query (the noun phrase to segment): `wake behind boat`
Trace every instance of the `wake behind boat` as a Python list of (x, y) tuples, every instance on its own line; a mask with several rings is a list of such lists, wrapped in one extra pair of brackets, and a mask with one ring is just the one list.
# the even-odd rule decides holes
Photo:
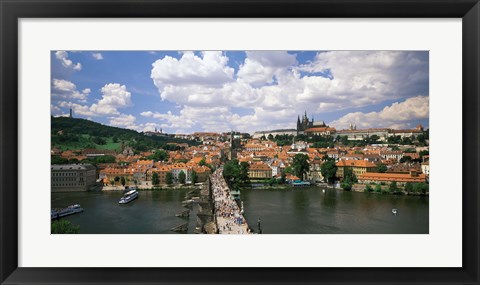
[(138, 193), (136, 189), (128, 191), (119, 201), (119, 204), (126, 204), (138, 198)]

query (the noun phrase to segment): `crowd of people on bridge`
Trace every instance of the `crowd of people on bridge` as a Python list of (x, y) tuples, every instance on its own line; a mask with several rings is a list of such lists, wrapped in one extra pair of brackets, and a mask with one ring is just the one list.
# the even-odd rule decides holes
[(225, 181), (222, 174), (224, 168), (220, 168), (211, 175), (212, 188), (214, 197), (215, 214), (217, 219), (218, 229), (220, 233), (231, 233), (231, 232), (239, 234), (249, 233), (248, 227), (244, 218), (237, 204), (231, 195), (228, 186)]

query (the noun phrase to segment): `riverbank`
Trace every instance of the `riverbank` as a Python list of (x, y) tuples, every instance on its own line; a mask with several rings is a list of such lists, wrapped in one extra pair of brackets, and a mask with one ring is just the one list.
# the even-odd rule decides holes
[(352, 192), (372, 193), (376, 194), (391, 195), (419, 196), (429, 196), (429, 192), (424, 193), (418, 192), (410, 192), (408, 193), (402, 190), (397, 192), (390, 192), (387, 185), (381, 185), (381, 192), (370, 191), (372, 192), (366, 192), (365, 189), (366, 185), (362, 184), (356, 184), (352, 185), (351, 191), (345, 190), (338, 186), (334, 186), (333, 184), (327, 184), (323, 183), (315, 185), (307, 186), (301, 186), (295, 187), (290, 184), (280, 184), (257, 186), (259, 185), (243, 185), (241, 189), (264, 190), (276, 190), (295, 189), (310, 188), (317, 187), (325, 189), (335, 189), (343, 191)]
[[(183, 189), (192, 190), (201, 189), (201, 188), (203, 184), (201, 185), (175, 185), (167, 186), (169, 185), (152, 187), (152, 186), (147, 187), (143, 187), (139, 186), (136, 187), (137, 191), (153, 191), (172, 190), (176, 190)], [(123, 186), (105, 186), (101, 187), (100, 191), (110, 192), (111, 191), (124, 191), (127, 189)]]
[[(400, 188), (398, 189), (401, 191), (390, 192), (389, 190), (389, 186), (387, 185), (380, 185), (380, 187), (381, 191), (379, 192), (374, 191), (373, 188), (376, 185), (369, 185), (372, 187), (372, 191), (365, 191), (366, 185), (364, 184), (355, 184), (353, 185), (352, 186), (352, 192), (356, 192), (371, 193), (389, 195), (396, 195), (417, 196), (429, 196), (429, 192), (424, 193), (420, 192), (407, 192)], [(342, 190), (344, 189), (340, 188), (338, 189)]]

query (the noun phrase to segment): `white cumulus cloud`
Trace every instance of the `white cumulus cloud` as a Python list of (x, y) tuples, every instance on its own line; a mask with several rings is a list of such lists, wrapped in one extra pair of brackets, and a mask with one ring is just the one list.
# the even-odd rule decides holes
[(102, 115), (108, 115), (119, 114), (118, 109), (127, 107), (132, 106), (131, 93), (127, 89), (125, 85), (121, 85), (117, 83), (110, 83), (101, 88), (102, 95), (102, 99), (97, 103), (91, 105), (90, 110), (97, 114)]
[(286, 51), (246, 51), (247, 56), (244, 63), (240, 68), (237, 74), (239, 78), (248, 83), (255, 85), (260, 85), (268, 83), (273, 83), (274, 77), (276, 75), (296, 64), (296, 55), (287, 53)]
[(82, 67), (81, 63), (73, 63), (72, 60), (68, 59), (68, 52), (64, 51), (57, 51), (55, 54), (56, 58), (61, 61), (62, 65), (66, 68), (69, 68), (74, 70), (79, 71), (83, 68)]
[(91, 54), (93, 58), (97, 60), (101, 60), (103, 59), (103, 55), (102, 54), (98, 52), (99, 53), (93, 52)]
[(132, 129), (136, 129), (137, 126), (135, 125), (136, 117), (132, 115), (128, 114), (121, 114), (118, 116), (114, 117), (110, 117), (110, 122), (109, 120), (110, 125), (114, 126), (127, 128)]
[(400, 128), (407, 128), (416, 127), (410, 124), (413, 120), (422, 119), (429, 119), (429, 100), (428, 96), (418, 96), (409, 98), (402, 102), (396, 102), (389, 106), (384, 107), (380, 112), (370, 112), (366, 113), (360, 112), (352, 112), (328, 124), (338, 129), (347, 129), (350, 124), (356, 124), (358, 128), (368, 128), (385, 127), (397, 129)]
[[(90, 106), (73, 103), (69, 103), (65, 101), (59, 102), (58, 106), (63, 107), (67, 107), (70, 105), (76, 114), (87, 116), (95, 117), (102, 116), (119, 116), (121, 115), (118, 109), (126, 108), (133, 105), (131, 98), (131, 93), (127, 90), (126, 86), (116, 83), (110, 83), (101, 88), (102, 98), (98, 102), (91, 105)], [(91, 91), (88, 87), (82, 91), (85, 96), (89, 94)]]
[(179, 60), (166, 55), (163, 59), (155, 61), (152, 65), (151, 77), (155, 85), (158, 89), (162, 99), (174, 101), (179, 100), (188, 100), (188, 94), (185, 94), (185, 89), (189, 92), (195, 92), (196, 89), (211, 88), (217, 88), (223, 86), (223, 84), (233, 81), (233, 77), (234, 69), (227, 65), (228, 59), (222, 52), (212, 51), (201, 52), (202, 57), (197, 56), (192, 52), (184, 52)]
[(61, 79), (55, 79), (55, 77), (52, 81), (52, 87), (51, 85), (52, 90), (51, 95), (55, 98), (59, 98), (69, 100), (82, 102), (86, 102), (89, 95), (91, 91), (88, 87), (81, 91), (78, 91), (76, 85), (69, 81)]
[[(159, 92), (162, 99), (176, 103), (181, 110), (179, 114), (144, 112), (141, 116), (148, 116), (161, 120), (164, 127), (185, 129), (212, 128), (227, 130), (232, 128), (249, 132), (278, 128), (294, 128), (296, 116), (306, 111), (321, 120), (321, 113), (357, 108), (380, 103), (394, 99), (401, 101), (419, 94), (428, 94), (428, 52), (388, 51), (344, 51), (318, 52), (311, 61), (298, 64), (297, 55), (283, 51), (247, 51), (244, 62), (239, 64), (238, 72), (234, 74), (234, 69), (227, 65), (229, 60), (223, 52), (204, 52), (200, 55), (192, 52), (183, 52), (179, 59), (167, 56), (154, 62), (152, 66), (151, 77)], [(237, 114), (234, 110), (239, 107), (248, 111)], [(215, 118), (217, 125), (211, 123)], [(384, 116), (390, 111), (383, 111)]]

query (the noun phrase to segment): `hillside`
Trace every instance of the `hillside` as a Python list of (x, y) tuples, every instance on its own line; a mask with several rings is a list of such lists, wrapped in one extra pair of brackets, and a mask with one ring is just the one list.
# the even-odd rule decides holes
[(146, 151), (157, 148), (170, 149), (175, 149), (174, 145), (167, 145), (167, 143), (186, 143), (190, 145), (198, 144), (198, 142), (184, 140), (167, 137), (150, 137), (136, 131), (103, 125), (92, 121), (77, 118), (59, 117), (51, 117), (51, 146), (59, 148), (63, 150), (85, 149), (89, 148), (102, 149), (121, 151), (122, 145), (129, 146), (138, 151)]

